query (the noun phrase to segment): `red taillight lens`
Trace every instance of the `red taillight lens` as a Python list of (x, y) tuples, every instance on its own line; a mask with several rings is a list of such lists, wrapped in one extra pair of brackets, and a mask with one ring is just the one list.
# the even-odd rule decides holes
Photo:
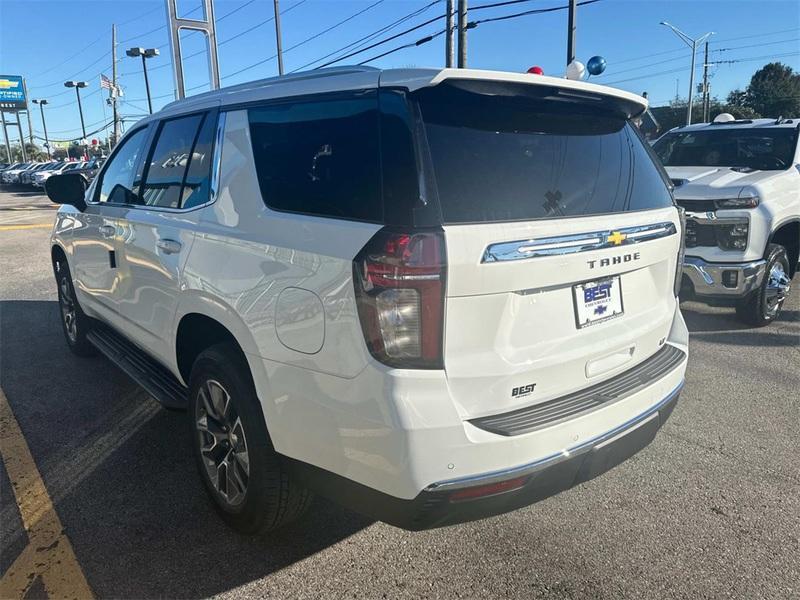
[(495, 495), (516, 490), (524, 487), (528, 480), (527, 476), (490, 484), (462, 489), (451, 494), (449, 498), (449, 502), (456, 502), (481, 498)]
[(442, 349), (446, 264), (442, 231), (430, 231), (407, 233), (381, 230), (371, 239), (354, 260), (354, 282), (360, 320), (367, 345), (372, 355), (385, 364), (402, 368), (443, 368)]

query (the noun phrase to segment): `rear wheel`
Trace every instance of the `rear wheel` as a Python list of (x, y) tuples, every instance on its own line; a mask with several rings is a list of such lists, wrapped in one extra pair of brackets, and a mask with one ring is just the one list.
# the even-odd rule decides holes
[(75, 293), (69, 268), (65, 259), (61, 257), (54, 260), (54, 268), (58, 289), (58, 299), (62, 326), (68, 346), (72, 352), (79, 356), (94, 356), (97, 352), (95, 348), (88, 340), (87, 336), (92, 327), (92, 321), (82, 310), (77, 300)]
[(766, 326), (777, 318), (790, 289), (789, 262), (785, 248), (781, 245), (771, 244), (768, 249), (766, 271), (764, 278), (760, 287), (740, 302), (736, 307), (737, 315), (742, 321), (754, 326)]
[(232, 343), (214, 345), (200, 354), (193, 366), (190, 379), (190, 423), (196, 460), (200, 474), (217, 510), (225, 521), (240, 532), (250, 534), (267, 532), (281, 527), (300, 517), (308, 507), (312, 498), (311, 493), (291, 479), (281, 456), (276, 453), (269, 437), (247, 364), (240, 351)]

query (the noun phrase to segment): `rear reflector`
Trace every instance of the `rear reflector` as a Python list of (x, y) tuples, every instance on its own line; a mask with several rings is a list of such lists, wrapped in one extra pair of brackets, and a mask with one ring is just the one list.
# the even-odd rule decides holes
[(452, 493), (449, 498), (449, 502), (457, 502), (482, 498), (516, 490), (522, 488), (528, 480), (528, 476), (524, 476), (518, 478), (490, 484), (463, 489)]

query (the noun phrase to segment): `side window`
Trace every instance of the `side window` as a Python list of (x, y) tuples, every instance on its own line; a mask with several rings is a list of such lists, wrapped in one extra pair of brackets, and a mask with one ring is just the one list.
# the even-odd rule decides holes
[(383, 215), (380, 188), (379, 141), (377, 95), (373, 94), (356, 98), (306, 101), (249, 109), (249, 118), (255, 163), (262, 195), (267, 205), (273, 209), (328, 217), (381, 222)]
[(210, 195), (211, 163), (216, 131), (216, 119), (211, 115), (206, 115), (192, 152), (181, 195), (181, 208), (191, 208), (208, 202)]
[(146, 138), (147, 128), (142, 128), (126, 139), (114, 155), (102, 176), (99, 188), (98, 202), (121, 203), (130, 203), (136, 196), (136, 192), (133, 188), (136, 166)]
[(203, 115), (198, 114), (164, 121), (160, 126), (145, 174), (141, 197), (144, 205), (168, 208), (179, 208), (183, 181), (189, 164), (193, 147)]

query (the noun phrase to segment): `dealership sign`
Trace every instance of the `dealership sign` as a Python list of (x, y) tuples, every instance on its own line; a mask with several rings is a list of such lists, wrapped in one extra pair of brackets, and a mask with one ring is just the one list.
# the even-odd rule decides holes
[(0, 75), (0, 110), (7, 111), (27, 110), (27, 100), (23, 80), (21, 76), (14, 76)]

